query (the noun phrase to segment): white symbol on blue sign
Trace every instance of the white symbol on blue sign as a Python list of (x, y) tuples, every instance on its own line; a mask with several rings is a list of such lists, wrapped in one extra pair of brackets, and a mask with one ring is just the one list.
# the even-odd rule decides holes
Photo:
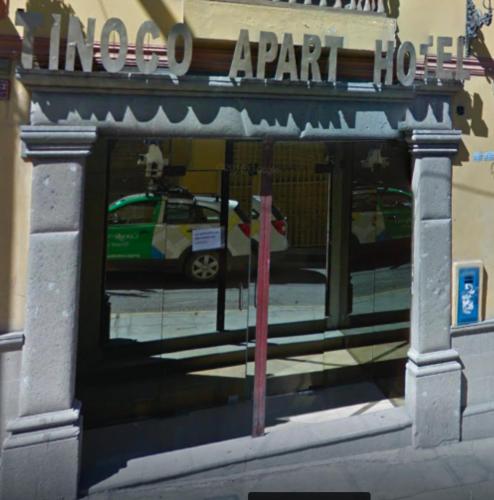
[(467, 315), (471, 315), (475, 308), (474, 298), (475, 296), (475, 289), (473, 285), (474, 284), (466, 283), (462, 295), (461, 299), (462, 303), (462, 310), (463, 314)]
[(479, 292), (480, 272), (480, 268), (465, 268), (459, 270), (459, 280), (458, 315), (458, 324), (465, 324), (474, 323), (479, 321)]

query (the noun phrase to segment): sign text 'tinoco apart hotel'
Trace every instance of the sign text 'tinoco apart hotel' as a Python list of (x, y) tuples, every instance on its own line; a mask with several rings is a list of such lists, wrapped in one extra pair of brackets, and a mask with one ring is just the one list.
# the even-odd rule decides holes
[[(284, 33), (281, 43), (276, 33), (261, 31), (257, 44), (257, 61), (254, 66), (251, 50), (251, 38), (248, 30), (242, 29), (239, 34), (229, 72), (230, 78), (254, 79), (266, 80), (266, 66), (271, 63), (275, 68), (274, 80), (307, 81), (322, 82), (321, 61), (323, 57), (327, 58), (325, 81), (337, 82), (337, 63), (339, 50), (344, 48), (344, 38), (335, 36), (320, 37), (313, 34), (304, 34), (300, 55), (297, 59), (292, 33)], [(383, 52), (383, 40), (376, 40), (374, 62), (374, 84), (381, 85), (383, 71), (385, 85), (392, 85), (395, 69), (398, 82), (404, 86), (411, 86), (417, 78), (417, 49), (412, 42), (401, 43), (397, 49), (393, 41), (388, 41)], [(445, 64), (452, 61), (453, 38), (447, 37), (429, 37), (426, 43), (420, 44), (418, 51), (425, 61), (433, 50), (437, 56), (437, 64), (434, 71), (427, 68), (422, 76), (423, 80), (436, 79), (442, 81), (462, 81), (470, 78), (470, 74), (464, 67), (465, 42), (463, 36), (456, 39), (456, 69), (445, 68)], [(76, 55), (78, 54), (83, 72), (92, 72), (93, 61), (96, 19), (88, 18), (86, 34), (78, 17), (69, 15), (66, 53), (64, 70), (74, 72)], [(124, 69), (129, 45), (127, 30), (123, 21), (117, 18), (110, 18), (103, 25), (100, 36), (102, 65), (109, 73), (118, 73)], [(170, 73), (177, 77), (186, 75), (190, 69), (193, 53), (193, 37), (189, 28), (183, 23), (177, 23), (171, 28), (167, 38), (167, 54)], [(147, 75), (155, 72), (158, 67), (158, 54), (144, 49), (147, 36), (156, 39), (160, 36), (160, 29), (153, 21), (147, 20), (140, 27), (136, 36), (136, 62), (139, 72)], [(16, 14), (16, 24), (24, 29), (21, 64), (24, 69), (33, 69), (33, 43), (37, 29), (45, 22), (45, 15), (37, 12), (26, 12), (19, 10)], [(56, 71), (60, 70), (60, 54), (62, 19), (61, 14), (52, 14), (48, 70)], [(110, 36), (115, 33), (120, 42), (115, 53), (110, 52)]]

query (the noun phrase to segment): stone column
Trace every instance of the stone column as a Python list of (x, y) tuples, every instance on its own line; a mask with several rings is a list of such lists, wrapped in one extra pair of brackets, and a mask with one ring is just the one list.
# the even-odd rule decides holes
[(413, 177), (412, 186), (414, 197), (413, 236), (413, 266), (410, 347), (406, 372), (406, 404), (413, 421), (413, 446), (418, 447), (435, 447), (442, 443), (459, 441), (460, 436), (461, 367), (458, 353), (451, 348), (451, 277), (452, 257), (451, 196), (452, 158), (457, 151), (462, 132), (454, 130), (413, 130), (408, 139), (413, 161)]
[(22, 128), (21, 136), (24, 144), (24, 156), (33, 162), (29, 263), (25, 325), (25, 342), (22, 353), (21, 383), (18, 418), (7, 425), (9, 434), (4, 444), (1, 485), (2, 498), (6, 500), (45, 499), (74, 499), (77, 495), (80, 447), (80, 408), (74, 397), (78, 319), (84, 176), (85, 161), (97, 136), (96, 127), (28, 126)]

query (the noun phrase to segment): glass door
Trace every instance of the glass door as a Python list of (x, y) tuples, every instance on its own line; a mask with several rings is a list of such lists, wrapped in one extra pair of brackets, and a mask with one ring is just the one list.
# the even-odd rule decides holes
[[(245, 142), (234, 142), (231, 178), (231, 197), (237, 200), (246, 220), (251, 243), (251, 258), (245, 262), (246, 287), (244, 317), (248, 325), (249, 343), (247, 376), (251, 383), (251, 392), (254, 396), (254, 407), (263, 404), (263, 396), (259, 394), (259, 387), (264, 384), (266, 396), (277, 396), (275, 404), (271, 398), (267, 408), (266, 426), (273, 425), (294, 409), (294, 402), (300, 392), (323, 384), (323, 343), (328, 311), (329, 231), (328, 217), (329, 213), (331, 159), (325, 144), (279, 143)], [(267, 337), (264, 366), (254, 359), (254, 352), (263, 342), (259, 337), (264, 320), (267, 324)], [(263, 233), (268, 240), (269, 252), (263, 256)], [(227, 324), (232, 325), (238, 316), (229, 311)], [(259, 373), (265, 373), (265, 382), (258, 383)], [(263, 228), (263, 209), (269, 210), (264, 218), (267, 228)], [(302, 404), (295, 412), (304, 411)], [(254, 423), (258, 413), (254, 409)]]
[[(326, 391), (334, 387), (389, 375), (401, 363), (407, 348), (407, 321), (410, 287), (411, 200), (407, 153), (395, 143), (324, 143), (199, 140), (184, 138), (115, 141), (110, 157), (107, 207), (105, 296), (108, 300), (108, 330), (105, 337), (104, 364), (85, 394), (93, 393), (92, 403), (85, 406), (89, 425), (114, 423), (126, 419), (156, 416), (175, 418), (189, 412), (214, 421), (234, 408), (243, 423), (235, 429), (212, 425), (195, 433), (177, 424), (176, 440), (166, 441), (165, 448), (194, 443), (187, 436), (194, 435), (196, 444), (250, 433), (253, 395), (258, 394), (257, 375), (264, 374), (264, 396), (270, 396), (265, 422), (268, 427), (306, 413), (316, 413), (343, 402)], [(262, 346), (265, 366), (256, 367), (255, 351)], [(197, 420), (191, 418), (190, 425), (197, 428)], [(254, 406), (266, 400), (254, 398)]]
[[(214, 411), (248, 400), (246, 365), (248, 349), (245, 310), (247, 278), (241, 269), (232, 266), (233, 256), (243, 262), (250, 259), (250, 241), (247, 228), (248, 221), (228, 193), (228, 150), (226, 141), (184, 139), (116, 141), (110, 155), (106, 238), (107, 242), (105, 293), (108, 300), (108, 331), (106, 339), (107, 369), (112, 365), (112, 375), (92, 388), (101, 404), (106, 400), (106, 411), (100, 411), (98, 420), (107, 423), (138, 417), (175, 416), (188, 412), (208, 412), (203, 418), (212, 418)], [(218, 436), (197, 435), (197, 440), (221, 440), (226, 429), (210, 426)], [(187, 442), (190, 428), (176, 429), (174, 442)], [(234, 328), (225, 326), (225, 310), (234, 314)], [(250, 432), (247, 425), (234, 431), (241, 434)], [(176, 446), (171, 441), (165, 446)]]
[(411, 298), (411, 248), (413, 199), (411, 189), (410, 162), (406, 145), (396, 142), (374, 143), (364, 142), (351, 147), (352, 169), (350, 260), (351, 298), (350, 323), (357, 326), (359, 344), (352, 344), (349, 353), (366, 371), (384, 393), (391, 398), (401, 398), (404, 393), (404, 375), (409, 343), (409, 313)]

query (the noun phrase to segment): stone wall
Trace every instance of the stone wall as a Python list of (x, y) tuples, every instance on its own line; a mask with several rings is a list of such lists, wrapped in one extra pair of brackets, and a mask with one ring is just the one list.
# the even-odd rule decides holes
[[(7, 435), (6, 428), (7, 422), (11, 420), (17, 416), (18, 410), (19, 380), (21, 356), (21, 351), (17, 350), (10, 350), (13, 345), (9, 347), (4, 346), (5, 351), (2, 353), (2, 340), (0, 337), (0, 378), (1, 382), (0, 391), (0, 442), (2, 444)], [(0, 448), (0, 458), (1, 456), (1, 446)]]
[(454, 329), (452, 342), (453, 348), (459, 353), (462, 366), (462, 410), (463, 414), (462, 433), (462, 440), (492, 437), (494, 429), (494, 322), (487, 322), (482, 324), (464, 328)]

